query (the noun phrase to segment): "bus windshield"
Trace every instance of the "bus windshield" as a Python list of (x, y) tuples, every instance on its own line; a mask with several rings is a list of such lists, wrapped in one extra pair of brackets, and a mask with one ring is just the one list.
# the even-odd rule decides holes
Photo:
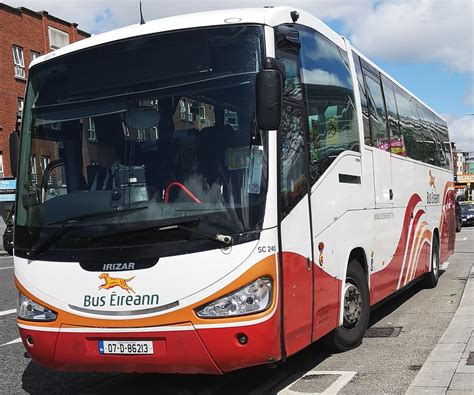
[[(177, 250), (168, 248), (170, 243), (188, 242), (186, 253), (204, 243), (207, 248), (223, 248), (217, 243), (213, 244), (201, 235), (216, 234), (230, 235), (235, 244), (262, 228), (267, 176), (267, 148), (265, 134), (257, 129), (255, 119), (255, 80), (262, 58), (263, 32), (260, 26), (234, 26), (157, 34), (125, 40), (66, 55), (33, 67), (30, 73), (22, 131), (16, 223), (16, 255), (27, 257), (38, 245), (42, 245), (42, 260), (66, 251), (70, 259), (79, 259), (82, 251), (93, 248), (102, 250), (150, 245), (155, 246), (151, 255), (177, 254)], [(168, 246), (164, 253), (159, 244)], [(168, 227), (181, 223), (187, 226)]]

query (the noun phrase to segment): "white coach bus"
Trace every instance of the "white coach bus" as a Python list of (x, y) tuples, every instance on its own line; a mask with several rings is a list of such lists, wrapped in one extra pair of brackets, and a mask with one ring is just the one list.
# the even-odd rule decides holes
[(326, 335), (340, 351), (361, 344), (372, 306), (421, 278), (430, 288), (437, 285), (440, 264), (453, 253), (455, 233), (452, 160), (446, 122), (323, 23), (306, 12), (283, 7), (209, 12), (168, 18), (120, 29), (80, 41), (34, 60), (30, 67), (21, 133), (11, 135), (12, 165), (18, 171), (14, 248), (15, 280), (19, 292), (18, 325), (25, 348), (36, 363), (56, 370), (203, 373), (218, 374), (253, 365), (279, 362)]

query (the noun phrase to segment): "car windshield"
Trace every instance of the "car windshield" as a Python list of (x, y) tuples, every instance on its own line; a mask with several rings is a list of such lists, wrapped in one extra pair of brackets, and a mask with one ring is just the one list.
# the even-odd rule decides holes
[[(131, 39), (63, 56), (31, 68), (22, 132), (17, 217), (17, 250), (22, 254), (62, 227), (70, 227), (49, 249), (85, 249), (92, 245), (97, 248), (160, 242), (159, 238), (150, 236), (150, 227), (167, 225), (188, 220), (204, 231), (232, 235), (251, 233), (261, 230), (266, 190), (267, 156), (266, 137), (255, 125), (255, 78), (262, 61), (262, 28), (257, 26), (235, 26), (154, 35)], [(127, 231), (136, 233), (141, 229), (149, 229), (142, 237), (126, 237)], [(168, 232), (167, 240), (185, 237), (178, 232)]]

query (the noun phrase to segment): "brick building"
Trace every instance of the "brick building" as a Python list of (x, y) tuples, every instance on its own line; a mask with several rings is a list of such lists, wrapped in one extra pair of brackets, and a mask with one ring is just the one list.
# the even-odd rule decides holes
[(76, 23), (71, 23), (50, 15), (45, 11), (36, 12), (23, 7), (15, 8), (0, 2), (0, 52), (2, 60), (0, 64), (0, 179), (11, 176), (9, 153), (9, 135), (15, 128), (18, 113), (22, 112), (29, 63), (35, 58), (76, 41), (89, 37), (89, 33), (79, 30)]

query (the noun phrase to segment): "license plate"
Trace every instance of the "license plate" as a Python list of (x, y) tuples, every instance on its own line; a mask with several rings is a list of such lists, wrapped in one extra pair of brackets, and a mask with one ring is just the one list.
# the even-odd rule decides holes
[(99, 340), (99, 353), (102, 354), (126, 354), (124, 355), (136, 354), (140, 355), (145, 354), (153, 354), (153, 341), (109, 341)]

